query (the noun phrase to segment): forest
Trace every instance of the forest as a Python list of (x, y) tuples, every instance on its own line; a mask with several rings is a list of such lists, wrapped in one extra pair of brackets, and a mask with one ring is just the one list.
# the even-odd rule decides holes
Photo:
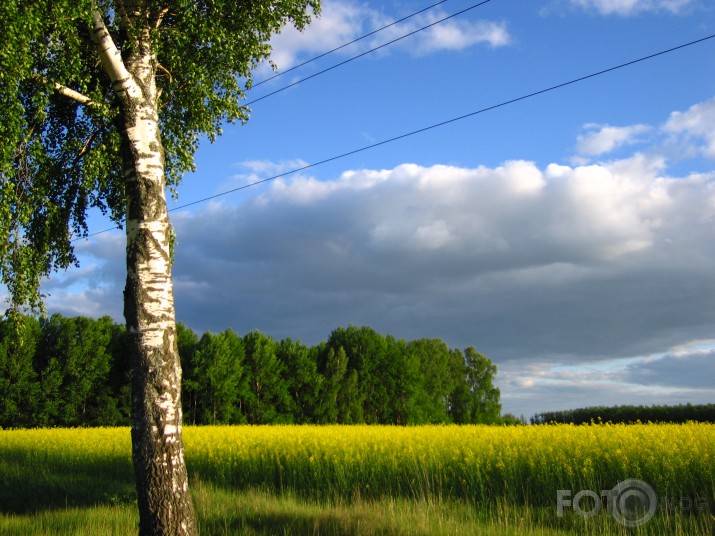
[[(177, 323), (178, 343), (183, 373), (183, 408), (185, 424), (366, 423), (370, 424), (501, 423), (500, 391), (492, 384), (498, 369), (489, 359), (471, 347), (462, 350), (450, 348), (440, 339), (401, 340), (366, 327), (347, 326), (334, 329), (326, 341), (310, 346), (289, 338), (277, 341), (256, 330), (241, 336), (229, 328), (223, 332), (198, 334), (181, 323)], [(0, 428), (109, 426), (130, 425), (131, 369), (125, 327), (106, 316), (98, 319), (57, 315), (41, 318), (22, 316), (19, 321), (0, 320)]]
[(613, 423), (634, 424), (638, 422), (645, 423), (673, 423), (704, 422), (715, 423), (715, 404), (681, 404), (679, 405), (655, 405), (651, 406), (637, 405), (623, 405), (608, 407), (598, 406), (562, 411), (545, 412), (534, 415), (530, 420), (532, 424), (570, 424)]

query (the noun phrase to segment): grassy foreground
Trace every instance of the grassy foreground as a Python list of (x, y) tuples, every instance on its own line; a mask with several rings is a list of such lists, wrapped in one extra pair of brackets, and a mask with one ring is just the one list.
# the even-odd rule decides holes
[[(681, 425), (492, 427), (484, 426), (426, 426), (416, 427), (342, 426), (186, 427), (185, 450), (202, 534), (689, 534), (712, 534), (715, 499), (715, 426), (704, 424)], [(0, 431), (0, 534), (132, 534), (136, 526), (128, 428)], [(637, 478), (651, 485), (660, 503), (651, 520), (635, 529), (624, 528), (602, 509), (591, 518), (579, 517), (567, 503), (562, 516), (557, 516), (557, 490), (571, 490), (570, 500), (581, 490), (609, 490), (627, 478)], [(592, 511), (597, 505), (587, 496), (579, 505), (585, 511)]]

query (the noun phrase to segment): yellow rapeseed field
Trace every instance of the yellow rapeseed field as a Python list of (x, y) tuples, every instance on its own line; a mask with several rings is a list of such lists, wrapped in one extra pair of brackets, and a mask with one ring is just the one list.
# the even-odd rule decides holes
[[(183, 428), (186, 457), (191, 477), (233, 488), (257, 487), (268, 490), (292, 492), (321, 499), (365, 497), (457, 498), (472, 502), (507, 501), (511, 503), (553, 506), (557, 489), (606, 491), (624, 479), (637, 478), (651, 485), (659, 497), (703, 499), (712, 507), (715, 503), (715, 425), (691, 423), (686, 425), (613, 425), (571, 426), (567, 425), (503, 427), (487, 426), (429, 426), (407, 427), (383, 426), (220, 426)], [(0, 463), (15, 462), (35, 470), (62, 466), (63, 471), (91, 467), (127, 474), (131, 471), (129, 428), (99, 428), (89, 429), (0, 430)]]
[(650, 484), (660, 497), (705, 497), (712, 501), (715, 484), (715, 425), (691, 423), (686, 425), (628, 425), (495, 427), (491, 426), (431, 426), (409, 427), (373, 426), (323, 426), (221, 427), (186, 428), (185, 433), (186, 456), (190, 467), (205, 477), (235, 486), (256, 485), (278, 490), (286, 488), (318, 497), (382, 496), (453, 497), (473, 501), (502, 500), (545, 505), (553, 504), (557, 489), (607, 490), (626, 478), (637, 478)]
[[(659, 425), (529, 426), (507, 427), (481, 426), (232, 426), (185, 427), (184, 436), (187, 463), (193, 477), (240, 489), (250, 486), (279, 491), (290, 490), (320, 499), (388, 496), (457, 498), (473, 501), (506, 500), (521, 504), (552, 505), (557, 489), (606, 491), (626, 478), (637, 478), (650, 484), (660, 497), (703, 497), (712, 504), (715, 487), (715, 425), (691, 423), (686, 425)], [(106, 464), (126, 470), (131, 467), (129, 430), (125, 428), (87, 429), (0, 430), (0, 460), (13, 460), (31, 467), (60, 464), (66, 469)]]

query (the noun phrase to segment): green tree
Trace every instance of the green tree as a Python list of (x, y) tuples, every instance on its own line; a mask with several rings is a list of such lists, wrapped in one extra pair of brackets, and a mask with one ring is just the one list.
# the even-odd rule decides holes
[(403, 425), (408, 424), (418, 424), (426, 422), (426, 416), (420, 403), (424, 398), (424, 379), (421, 374), (419, 358), (412, 353), (408, 351), (407, 344), (404, 340), (395, 340), (392, 336), (387, 336), (387, 349), (383, 358), (383, 365), (379, 368), (383, 373), (381, 377), (383, 386), (386, 386), (388, 392), (386, 398), (389, 402), (385, 422)]
[(113, 322), (108, 316), (97, 320), (84, 317), (67, 318), (57, 314), (41, 322), (41, 337), (35, 358), (37, 369), (42, 370), (41, 391), (41, 425), (75, 426), (103, 424), (102, 419), (115, 420), (117, 411), (107, 379), (111, 368), (111, 357), (108, 351), (112, 336)]
[(335, 348), (322, 343), (319, 349), (319, 361), (320, 373), (324, 380), (320, 396), (319, 415), (315, 422), (324, 423), (356, 424), (364, 422), (364, 397), (360, 388), (359, 373), (355, 368), (348, 369), (348, 359), (345, 351), (341, 345)]
[(500, 398), (500, 390), (493, 385), (497, 370), (496, 365), (484, 355), (476, 351), (473, 346), (465, 349), (464, 353), (466, 365), (466, 380), (471, 394), (472, 404), (472, 422), (487, 424), (499, 423), (501, 409)]
[(321, 374), (324, 379), (323, 386), (320, 397), (320, 402), (318, 422), (325, 424), (338, 422), (340, 410), (340, 402), (338, 399), (346, 372), (348, 363), (348, 359), (344, 350), (341, 346), (336, 349), (332, 347), (328, 348), (321, 367)]
[(293, 422), (298, 423), (311, 423), (316, 421), (317, 416), (320, 392), (323, 388), (324, 377), (319, 374), (317, 366), (317, 349), (312, 349), (298, 341), (289, 338), (279, 342), (276, 346), (276, 356), (283, 365), (283, 377), (291, 398), (290, 414)]
[(110, 359), (110, 371), (108, 375), (107, 385), (109, 390), (105, 404), (98, 410), (97, 425), (106, 426), (129, 426), (131, 422), (131, 371), (129, 359), (126, 330), (125, 326), (114, 322), (106, 316), (107, 328), (110, 333), (110, 340), (107, 349)]
[(175, 187), (183, 174), (194, 167), (193, 156), (201, 136), (216, 139), (224, 122), (246, 121), (249, 112), (240, 103), (255, 65), (270, 55), (269, 37), (289, 22), (302, 29), (309, 21), (310, 10), (319, 10), (319, 0), (260, 0), (238, 3), (225, 0), (7, 0), (0, 3), (0, 145), (0, 277), (9, 290), (13, 308), (41, 305), (40, 280), (52, 271), (76, 264), (72, 240), (87, 233), (86, 215), (89, 208), (97, 207), (126, 228), (127, 273), (124, 309), (132, 368), (132, 440), (141, 534), (196, 534), (195, 516), (188, 489), (181, 434), (181, 371), (177, 349), (171, 266), (173, 240), (165, 199), (165, 186)]
[(341, 382), (336, 401), (338, 411), (337, 422), (343, 424), (359, 424), (364, 422), (363, 399), (359, 387), (359, 377), (356, 370), (352, 369), (345, 374)]
[(248, 395), (242, 405), (249, 424), (263, 424), (286, 423), (291, 421), (290, 411), (291, 403), (289, 391), (284, 372), (285, 366), (277, 357), (275, 344), (273, 340), (258, 331), (254, 331), (243, 336), (245, 351), (245, 361), (249, 387)]
[(460, 424), (467, 424), (473, 422), (472, 399), (467, 380), (467, 370), (464, 356), (462, 352), (456, 348), (450, 351), (450, 369), (453, 385), (452, 391), (448, 397), (448, 413), (453, 423)]
[(382, 376), (387, 344), (386, 338), (369, 327), (358, 327), (351, 325), (346, 328), (340, 327), (332, 332), (327, 342), (327, 348), (336, 351), (341, 347), (347, 358), (347, 371), (355, 370), (358, 378), (358, 398), (363, 401), (363, 418), (365, 422), (372, 424), (387, 422), (389, 388), (384, 384)]
[(190, 399), (198, 401), (192, 410), (191, 421), (201, 424), (233, 424), (245, 422), (245, 416), (241, 413), (240, 402), (247, 396), (248, 389), (247, 380), (244, 370), (244, 348), (241, 338), (229, 329), (215, 335), (207, 332), (202, 336), (194, 356), (190, 379), (185, 380), (187, 391), (191, 392)]
[(450, 370), (450, 350), (446, 343), (438, 339), (419, 339), (408, 343), (407, 350), (417, 358), (424, 389), (417, 395), (418, 399), (416, 403), (420, 406), (425, 422), (436, 423), (449, 422), (448, 407), (449, 397), (455, 387), (455, 381)]
[(500, 390), (492, 385), (498, 368), (488, 358), (476, 351), (473, 347), (468, 347), (463, 354), (460, 350), (451, 350), (451, 369), (455, 387), (449, 397), (449, 413), (453, 421), (458, 424), (475, 423), (481, 423), (490, 424), (499, 422), (501, 409), (500, 398)]
[[(40, 336), (40, 326), (38, 321), (32, 317), (17, 314), (16, 317), (0, 320), (0, 427), (21, 427), (34, 425), (38, 391), (39, 386), (33, 364), (33, 360), (37, 343)], [(24, 337), (17, 337), (18, 330), (22, 331)]]
[[(348, 326), (334, 330), (327, 343), (328, 351), (343, 351), (347, 358), (346, 372), (340, 382), (340, 387), (337, 392), (338, 412), (345, 406), (346, 412), (339, 418), (339, 422), (359, 422), (393, 424), (414, 424), (428, 421), (428, 412), (424, 408), (427, 397), (419, 357), (404, 340), (398, 340), (391, 336), (384, 336), (367, 327)], [(363, 407), (358, 412), (356, 406), (359, 402)]]
[(197, 408), (200, 394), (195, 388), (193, 373), (196, 368), (194, 360), (200, 341), (198, 334), (191, 329), (187, 327), (181, 322), (177, 322), (176, 326), (177, 330), (177, 344), (183, 376), (182, 387), (182, 405), (185, 422), (196, 424)]

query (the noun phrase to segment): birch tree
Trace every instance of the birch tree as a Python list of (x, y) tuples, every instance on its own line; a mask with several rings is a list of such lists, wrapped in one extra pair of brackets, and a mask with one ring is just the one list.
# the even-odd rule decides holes
[(87, 234), (87, 211), (96, 207), (126, 229), (126, 279), (124, 310), (132, 362), (132, 445), (140, 518), (140, 534), (195, 534), (197, 529), (187, 483), (181, 432), (181, 371), (177, 348), (171, 269), (172, 233), (165, 200), (166, 190), (175, 188), (184, 172), (194, 169), (193, 156), (201, 135), (212, 141), (220, 134), (222, 124), (248, 120), (248, 111), (241, 103), (253, 69), (270, 55), (269, 38), (287, 23), (302, 29), (319, 9), (320, 0), (2, 0), (0, 6), (0, 275), (10, 294), (10, 315), (42, 306), (40, 281), (53, 271), (77, 264), (72, 241)]

